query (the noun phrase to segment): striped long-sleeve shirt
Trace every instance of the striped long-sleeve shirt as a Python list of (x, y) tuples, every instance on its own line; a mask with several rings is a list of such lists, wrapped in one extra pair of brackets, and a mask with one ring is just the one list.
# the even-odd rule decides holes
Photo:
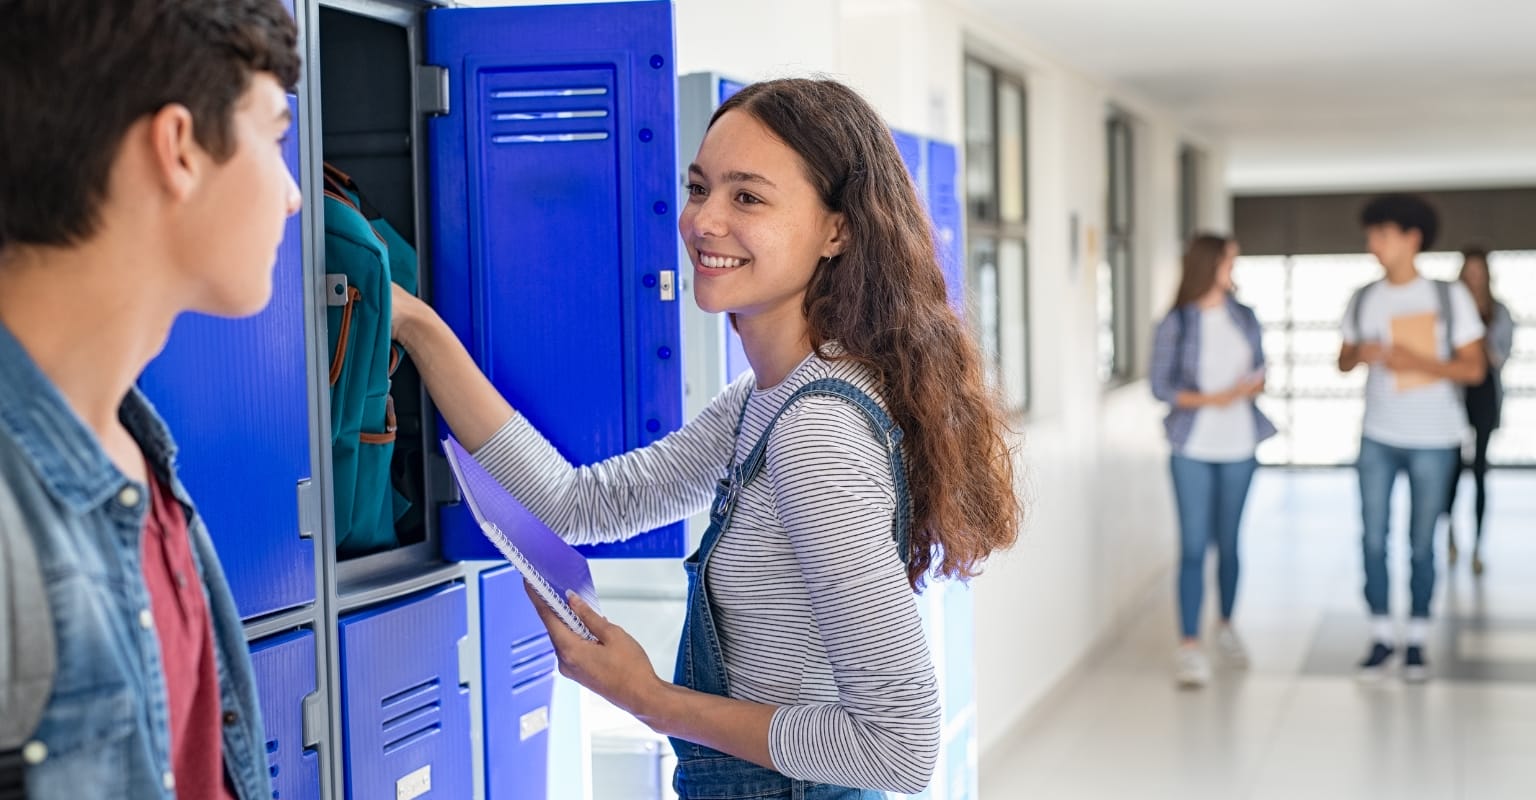
[[(855, 407), (834, 397), (812, 396), (800, 400), (777, 423), (768, 441), (765, 472), (741, 494), (733, 521), (716, 546), (707, 568), (707, 583), (733, 698), (779, 706), (771, 721), (770, 752), (776, 769), (794, 778), (864, 788), (917, 793), (927, 784), (938, 755), (941, 717), (935, 675), (913, 595), (891, 535), (896, 496), (884, 446)], [(535, 515), (574, 544), (613, 541), (684, 518), (706, 507), (732, 459), (743, 459), (788, 397), (803, 384), (824, 377), (845, 379), (879, 401), (880, 395), (868, 369), (851, 362), (829, 362), (812, 355), (775, 388), (756, 390), (750, 372), (730, 386), (690, 424), (654, 444), (588, 467), (573, 468), (530, 424), (516, 415), (475, 456)], [(732, 434), (744, 403), (747, 407), (739, 437)]]

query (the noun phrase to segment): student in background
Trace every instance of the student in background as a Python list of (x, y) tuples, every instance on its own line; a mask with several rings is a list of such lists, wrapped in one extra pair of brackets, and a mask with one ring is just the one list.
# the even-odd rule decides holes
[(1184, 254), (1182, 276), (1176, 300), (1156, 329), (1150, 377), (1154, 397), (1171, 405), (1164, 423), (1172, 452), (1170, 462), (1179, 518), (1181, 557), (1177, 585), (1181, 640), (1176, 656), (1176, 683), (1186, 688), (1199, 688), (1211, 679), (1211, 666), (1201, 646), (1199, 627), (1206, 556), (1212, 544), (1217, 548), (1221, 622), (1215, 636), (1216, 647), (1229, 665), (1241, 668), (1248, 664), (1247, 650), (1232, 627), (1239, 573), (1238, 536), (1244, 503), (1257, 465), (1256, 446), (1276, 430), (1253, 400), (1264, 388), (1264, 362), (1261, 340), (1261, 327), (1253, 311), (1233, 298), (1232, 270), (1239, 251), (1236, 241), (1209, 234), (1194, 237)]
[(857, 93), (831, 80), (778, 80), (748, 86), (718, 108), (691, 167), (679, 231), (696, 271), (694, 298), (705, 311), (731, 314), (752, 367), (688, 425), (654, 444), (588, 467), (574, 468), (498, 394), (442, 320), (414, 297), (396, 290), (396, 329), (454, 433), (523, 505), (574, 544), (620, 540), (711, 507), (711, 522), (699, 551), (689, 558), (689, 606), (673, 683), (660, 680), (634, 639), (577, 601), (572, 606), (601, 643), (580, 640), (538, 602), (565, 673), (674, 740), (679, 762), (673, 783), (682, 798), (873, 800), (883, 791), (922, 792), (939, 755), (941, 718), (935, 678), (913, 592), (928, 575), (972, 576), (989, 553), (1015, 540), (1019, 517), (1003, 411), (984, 383), (980, 350), (948, 303), (929, 223), (885, 123)]
[(1482, 383), (1485, 376), (1484, 326), (1467, 286), (1427, 280), (1417, 270), (1415, 258), (1434, 244), (1439, 222), (1433, 209), (1418, 196), (1394, 194), (1373, 198), (1360, 215), (1369, 250), (1383, 267), (1385, 277), (1358, 290), (1346, 308), (1338, 366), (1343, 373), (1368, 365), (1362, 437), (1357, 465), (1361, 497), (1364, 592), (1371, 616), (1371, 647), (1359, 666), (1362, 680), (1379, 680), (1396, 653), (1396, 638), (1390, 612), (1387, 546), (1391, 492), (1399, 472), (1407, 472), (1410, 490), (1411, 612), (1402, 664), (1403, 678), (1418, 683), (1430, 675), (1424, 651), (1435, 579), (1433, 533), (1457, 468), (1467, 418), (1457, 387)]
[[(1488, 366), (1483, 382), (1465, 387), (1464, 400), (1467, 418), (1474, 432), (1473, 459), (1469, 462), (1463, 460), (1451, 482), (1445, 509), (1447, 516), (1453, 512), (1460, 472), (1471, 469), (1475, 486), (1475, 533), (1471, 571), (1480, 576), (1484, 570), (1481, 546), (1483, 541), (1486, 501), (1485, 479), (1488, 469), (1488, 449), (1492, 433), (1500, 426), (1503, 392), (1500, 370), (1512, 351), (1514, 327), (1513, 318), (1508, 308), (1493, 296), (1487, 251), (1480, 248), (1467, 248), (1462, 251), (1464, 262), (1458, 279), (1470, 292), (1477, 306), (1478, 315), (1485, 327), (1484, 350)], [(1448, 563), (1453, 566), (1458, 562), (1458, 551), (1453, 518), (1448, 522), (1447, 537)]]
[[(246, 317), (266, 307), (285, 222), (302, 202), (280, 148), (291, 124), (286, 94), (299, 79), (296, 24), (278, 0), (16, 0), (0, 6), (0, 313), (0, 490), (12, 495), (40, 565), (57, 657), (52, 690), (32, 738), (19, 749), (31, 800), (94, 798), (257, 800), (272, 797), (263, 727), (242, 623), (204, 524), (177, 476), (171, 433), (134, 384), (184, 311)], [(18, 761), (4, 753), (7, 775)]]

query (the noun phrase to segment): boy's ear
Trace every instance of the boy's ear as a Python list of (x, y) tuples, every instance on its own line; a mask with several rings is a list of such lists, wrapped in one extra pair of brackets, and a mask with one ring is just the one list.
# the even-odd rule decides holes
[(177, 200), (185, 200), (195, 188), (202, 161), (199, 157), (204, 153), (195, 138), (193, 115), (184, 105), (173, 103), (165, 106), (151, 116), (148, 122), (150, 142), (150, 164), (152, 173), (164, 190)]

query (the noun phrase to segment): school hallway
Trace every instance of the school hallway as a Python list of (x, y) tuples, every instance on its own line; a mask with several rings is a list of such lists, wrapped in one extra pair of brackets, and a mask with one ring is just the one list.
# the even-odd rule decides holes
[[(1435, 619), (1427, 651), (1433, 676), (1426, 685), (1406, 685), (1395, 673), (1374, 686), (1357, 681), (1353, 668), (1368, 646), (1368, 623), (1362, 598), (1356, 488), (1353, 470), (1263, 470), (1256, 476), (1244, 519), (1241, 580), (1235, 620), (1254, 662), (1245, 672), (1225, 668), (1213, 651), (1214, 680), (1204, 690), (1180, 691), (1171, 679), (1176, 626), (1172, 573), (1155, 582), (1121, 629), (1104, 637), (1063, 682), (983, 755), (980, 765), (980, 797), (989, 799), (1310, 800), (1494, 800), (1532, 797), (1536, 790), (1536, 558), (1536, 470), (1496, 470), (1489, 476), (1487, 571), (1474, 579), (1470, 563), (1471, 480), (1466, 478), (1456, 514), (1463, 547), (1460, 564), (1446, 569), (1443, 530), (1437, 540)], [(1407, 610), (1406, 481), (1398, 481), (1390, 554), (1394, 613), (1401, 621)], [(1204, 631), (1213, 625), (1213, 572), (1207, 579)]]

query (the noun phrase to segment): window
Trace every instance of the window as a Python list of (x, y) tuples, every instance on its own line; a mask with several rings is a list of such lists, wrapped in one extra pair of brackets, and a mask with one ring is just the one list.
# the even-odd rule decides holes
[(965, 64), (965, 135), (967, 232), (969, 237), (967, 278), (974, 326), (986, 360), (985, 369), (990, 382), (1001, 390), (1011, 410), (1020, 411), (1029, 407), (1028, 247), (1028, 185), (1026, 92), (1022, 80), (972, 58)]
[(1108, 151), (1108, 199), (1104, 260), (1098, 265), (1099, 373), (1102, 382), (1111, 383), (1129, 378), (1132, 373), (1133, 344), (1132, 337), (1132, 283), (1134, 263), (1134, 232), (1133, 129), (1131, 121), (1120, 112), (1112, 112), (1106, 124)]

